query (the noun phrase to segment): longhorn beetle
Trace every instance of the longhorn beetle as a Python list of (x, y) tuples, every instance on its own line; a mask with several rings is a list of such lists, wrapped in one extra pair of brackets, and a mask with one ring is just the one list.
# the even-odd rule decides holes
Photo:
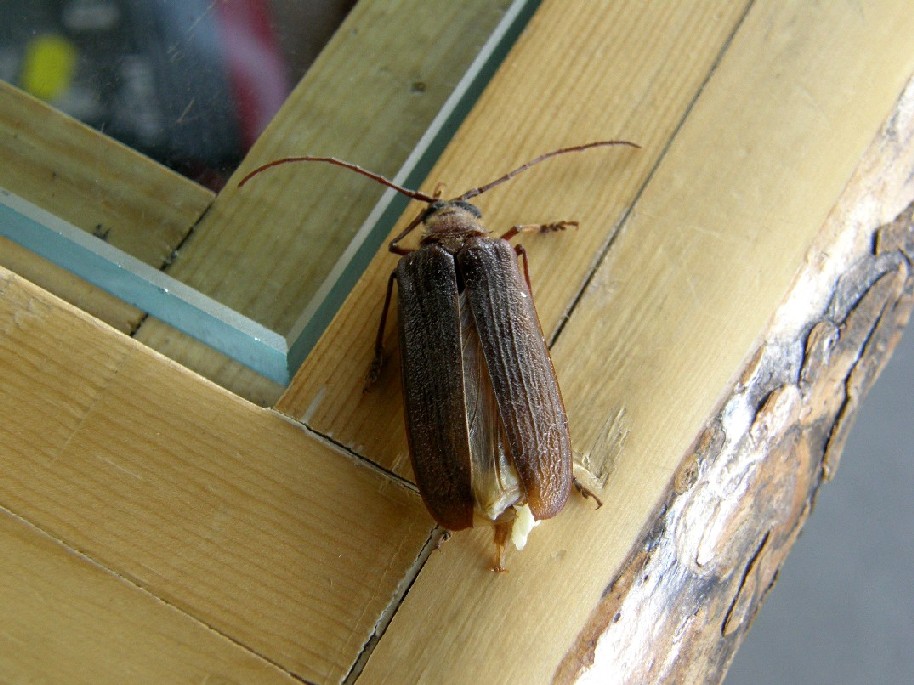
[[(407, 437), (413, 469), (421, 496), (432, 517), (446, 530), (457, 531), (483, 521), (494, 526), (495, 571), (504, 571), (504, 549), (509, 538), (521, 550), (532, 526), (561, 512), (574, 484), (584, 496), (597, 498), (574, 479), (572, 452), (566, 412), (532, 297), (525, 249), (507, 242), (521, 232), (552, 232), (578, 225), (574, 220), (512, 227), (499, 238), (492, 238), (481, 222), (481, 211), (468, 201), (503, 183), (536, 164), (559, 155), (618, 144), (638, 148), (635, 143), (613, 139), (549, 151), (487, 184), (470, 189), (452, 200), (404, 188), (383, 177), (351, 163), (329, 157), (303, 156), (277, 159), (250, 172), (239, 185), (267, 169), (290, 162), (309, 161), (324, 162), (349, 169), (428, 205), (389, 245), (389, 251), (402, 257), (389, 279), (367, 387), (379, 378), (383, 357), (383, 337), (395, 280), (399, 286), (399, 336)], [(402, 248), (400, 242), (422, 223), (426, 228), (418, 249)]]

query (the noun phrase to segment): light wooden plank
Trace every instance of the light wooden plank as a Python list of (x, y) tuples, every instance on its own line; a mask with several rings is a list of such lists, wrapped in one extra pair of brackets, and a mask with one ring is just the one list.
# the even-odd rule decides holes
[[(323, 165), (299, 165), (269, 172), (241, 190), (237, 180), (250, 169), (276, 158), (299, 154), (322, 154), (349, 159), (383, 174), (392, 175), (403, 165), (510, 5), (508, 1), (393, 0), (358, 3), (266, 130), (179, 254), (169, 274), (283, 334), (290, 330), (385, 190), (362, 177)], [(150, 319), (139, 330), (137, 338), (228, 388), (258, 402), (278, 397), (241, 366)]]
[(267, 659), (312, 682), (332, 682), (345, 676), (430, 535), (430, 521), (414, 491), (332, 448), (275, 412), (258, 408), (196, 376), (8, 272), (0, 271), (0, 412), (5, 417), (0, 427), (0, 505)]
[[(868, 2), (864, 12), (846, 5), (779, 2), (754, 5), (642, 193), (631, 217), (593, 278), (553, 350), (568, 407), (576, 446), (584, 454), (606, 450), (608, 421), (623, 409), (628, 436), (605, 493), (607, 505), (597, 513), (580, 501), (533, 534), (528, 552), (511, 557), (508, 577), (488, 575), (483, 568), (490, 534), (486, 529), (457, 536), (429, 560), (361, 676), (367, 682), (548, 682), (619, 568), (653, 520), (653, 515), (684, 454), (757, 344), (766, 323), (784, 297), (813, 240), (914, 67), (908, 37), (914, 29), (914, 14), (908, 2)], [(439, 165), (450, 188), (463, 188), (471, 170), (533, 131), (543, 131), (544, 149), (574, 133), (585, 140), (621, 134), (616, 125), (608, 134), (607, 118), (629, 99), (643, 108), (627, 112), (625, 135), (646, 144), (645, 156), (670, 138), (641, 134), (660, 105), (626, 79), (605, 74), (616, 46), (648, 45), (660, 53), (682, 39), (684, 54), (695, 54), (698, 29), (722, 11), (718, 3), (655, 4), (651, 16), (642, 3), (602, 5), (604, 11), (545, 2), (523, 41)], [(359, 378), (369, 355), (372, 299), (377, 302), (390, 261), (367, 276), (280, 407), (385, 464), (401, 465), (405, 450), (396, 435), (398, 405), (386, 387), (373, 398), (358, 400)], [(568, 161), (546, 182), (537, 174), (502, 193), (493, 225), (572, 216), (588, 227), (613, 222), (625, 197), (609, 186), (617, 177), (594, 179), (593, 167), (580, 158)], [(578, 287), (595, 248), (583, 254), (582, 276), (563, 266), (585, 239), (586, 228), (575, 241), (548, 241), (553, 261), (537, 292), (544, 320), (550, 330)], [(697, 58), (691, 64), (676, 63), (677, 84), (700, 84), (710, 64)], [(572, 102), (571, 112), (549, 111)]]
[[(213, 198), (214, 194), (6, 83), (0, 81), (0, 146), (3, 162), (0, 166), (0, 186), (90, 233), (100, 235), (111, 244), (155, 267), (162, 267)], [(15, 245), (5, 243), (0, 253), (0, 266), (16, 271), (71, 303), (92, 313), (123, 332), (134, 330), (143, 316), (137, 309)]]
[[(858, 407), (895, 348), (914, 305), (914, 131), (914, 84), (912, 80), (853, 174), (809, 252), (785, 299), (766, 326), (759, 348), (744, 367), (678, 469), (648, 539), (626, 563), (589, 618), (555, 675), (556, 682), (609, 683), (709, 683), (722, 681), (736, 649), (749, 632), (751, 622), (774, 587), (788, 553), (813, 510), (819, 493), (833, 476)], [(644, 659), (647, 642), (653, 658)]]
[(108, 572), (4, 511), (0, 511), (0, 576), (0, 607), (3, 617), (0, 632), (0, 680), (6, 683), (147, 683), (231, 682), (260, 683), (294, 683), (299, 681), (207, 627)]
[[(539, 236), (525, 239), (538, 312), (548, 340), (579, 291), (598, 254), (616, 229), (618, 220), (654, 167), (724, 44), (745, 10), (745, 4), (730, 3), (722, 12), (718, 2), (666, 4), (603, 4), (600, 12), (578, 8), (550, 28), (540, 9), (522, 40), (430, 177), (443, 180), (453, 195), (492, 178), (545, 150), (590, 140), (624, 137), (641, 143), (643, 150), (610, 149), (554, 160), (477, 200), (489, 228), (498, 234), (514, 224), (577, 218), (582, 228), (560, 235)], [(373, 342), (388, 275), (397, 261), (384, 251), (378, 255), (276, 408), (406, 477), (411, 474), (402, 423), (395, 326), (387, 331), (388, 366), (379, 384), (367, 395), (361, 389), (373, 352)]]
[(0, 186), (88, 232), (104, 236), (109, 243), (155, 267), (163, 265), (212, 200), (213, 193), (144, 156), (22, 92), (5, 82), (0, 82), (0, 147), (3, 151), (3, 162), (0, 166)]
[(122, 333), (128, 334), (134, 330), (144, 316), (143, 312), (87, 282), (68, 271), (42, 258), (8, 239), (0, 237), (0, 266), (14, 272), (114, 327)]
[(137, 331), (134, 337), (142, 343), (151, 347), (177, 361), (183, 366), (217, 383), (222, 387), (262, 407), (272, 407), (285, 390), (284, 386), (262, 376), (253, 370), (164, 322), (154, 317), (149, 317)]
[[(554, 349), (578, 448), (604, 444), (602, 429), (623, 403), (631, 435), (613, 473), (607, 506), (596, 515), (576, 501), (560, 519), (534, 532), (529, 552), (511, 557), (511, 574), (500, 579), (484, 572), (488, 531), (456, 536), (425, 568), (370, 663), (365, 680), (425, 678), (547, 679), (642, 529), (682, 453), (677, 451), (704, 411), (691, 403), (711, 405), (732, 360), (738, 366), (764, 326), (752, 330), (776, 296), (775, 280), (790, 281), (784, 261), (803, 256), (800, 244), (814, 234), (814, 217), (838, 192), (875, 121), (885, 114), (893, 81), (912, 63), (900, 40), (911, 30), (909, 14), (888, 2), (868, 7), (866, 20), (839, 7), (756, 7), (671, 150)], [(319, 470), (312, 442), (268, 412), (260, 412), (166, 363), (106, 342), (110, 334), (14, 279), (15, 289), (5, 283), (0, 302), (13, 301), (3, 318), (5, 416), (12, 416), (3, 444), (17, 445), (17, 468), (0, 497), (21, 497), (31, 514), (92, 547), (93, 555), (114, 567), (113, 556), (133, 580), (196, 598), (184, 583), (201, 582), (204, 608), (235, 629), (234, 597), (208, 596), (214, 573), (237, 593), (254, 595), (243, 604), (257, 624), (277, 619), (263, 616), (262, 579), (284, 608), (297, 600), (286, 587), (301, 582), (288, 572), (281, 586), (262, 570), (238, 569), (248, 555), (269, 560), (281, 521), (258, 507), (255, 526), (238, 514), (219, 528), (207, 515), (234, 501), (247, 501), (244, 489), (212, 475), (218, 468), (238, 479), (277, 481), (276, 473), (294, 472), (292, 491), (275, 509), (306, 506), (312, 487), (355, 496), (374, 491), (371, 477), (352, 488), (353, 468), (338, 467), (346, 488), (318, 473), (340, 457), (327, 449)], [(582, 15), (548, 4), (505, 73), (537, 74), (539, 64), (566, 86), (568, 72), (585, 76), (571, 81), (575, 90), (602, 92), (575, 59), (594, 62), (595, 46), (648, 43), (631, 16)], [(492, 112), (528, 112), (530, 92), (550, 92), (550, 86), (529, 81), (515, 90), (497, 84), (449, 161), (470, 177), (471, 157), (493, 147)], [(617, 217), (620, 202), (600, 187), (576, 205), (586, 226), (601, 216)], [(367, 320), (358, 344), (366, 344), (380, 295), (373, 290), (371, 305), (343, 315)], [(612, 350), (649, 333), (653, 347), (634, 348), (632, 360), (616, 358)], [(114, 479), (96, 454), (154, 481), (140, 486), (127, 473)], [(540, 280), (551, 299), (569, 276), (557, 268)], [(344, 520), (334, 532), (363, 537), (353, 513), (337, 508)], [(525, 219), (511, 193), (502, 192), (506, 222)], [(706, 26), (712, 7), (708, 4), (688, 8), (697, 26)], [(586, 229), (574, 241), (545, 239), (559, 265), (565, 243), (578, 244)], [(524, 202), (561, 203), (544, 185)], [(246, 447), (252, 462), (239, 466), (229, 458), (235, 445)], [(579, 160), (560, 168), (586, 180), (589, 168)], [(63, 350), (49, 351), (75, 320), (79, 322)], [(291, 466), (299, 462), (319, 474), (311, 485)], [(343, 327), (336, 332), (342, 350), (354, 334)], [(650, 31), (669, 24), (660, 17), (648, 17)], [(33, 445), (66, 445), (57, 455)], [(162, 541), (142, 537), (151, 530), (171, 536)], [(313, 516), (320, 522), (332, 507), (325, 503)], [(412, 497), (410, 517), (425, 520)], [(282, 629), (300, 629), (284, 612)], [(254, 533), (266, 537), (262, 546), (249, 546)], [(772, 148), (776, 162), (754, 156)], [(859, 45), (859, 53), (841, 54), (846, 44)], [(585, 124), (598, 115), (588, 110), (581, 115)], [(39, 325), (59, 317), (69, 324)], [(629, 29), (616, 40), (612, 29)]]

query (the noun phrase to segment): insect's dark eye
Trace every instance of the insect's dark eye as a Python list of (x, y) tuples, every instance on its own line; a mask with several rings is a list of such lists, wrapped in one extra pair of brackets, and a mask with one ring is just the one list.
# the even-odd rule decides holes
[(438, 201), (431, 202), (428, 207), (423, 214), (422, 219), (423, 221), (433, 214), (439, 211), (446, 206), (447, 202), (440, 200), (436, 200)]
[(480, 210), (474, 205), (465, 201), (459, 200), (454, 203), (455, 205), (473, 214), (477, 218), (481, 218), (482, 214)]

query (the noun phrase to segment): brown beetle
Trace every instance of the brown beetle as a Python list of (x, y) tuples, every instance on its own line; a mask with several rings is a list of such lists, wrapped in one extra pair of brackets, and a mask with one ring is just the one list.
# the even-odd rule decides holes
[[(521, 232), (553, 232), (578, 224), (570, 221), (512, 228), (497, 239), (482, 226), (480, 209), (467, 201), (506, 181), (535, 164), (561, 154), (612, 145), (639, 146), (626, 141), (601, 141), (549, 152), (491, 182), (449, 200), (403, 188), (378, 175), (334, 158), (308, 156), (280, 159), (252, 171), (241, 183), (267, 168), (293, 161), (321, 161), (349, 168), (428, 205), (389, 245), (390, 251), (402, 257), (389, 279), (368, 385), (378, 378), (383, 358), (382, 340), (395, 280), (398, 284), (400, 353), (407, 436), (416, 482), (427, 509), (441, 526), (455, 532), (482, 520), (494, 526), (495, 556), (493, 570), (504, 571), (504, 549), (509, 538), (521, 550), (533, 525), (562, 511), (574, 484), (586, 496), (594, 496), (574, 480), (572, 450), (564, 405), (531, 294), (525, 250), (507, 241)], [(399, 242), (421, 224), (426, 228), (418, 249), (400, 248)], [(517, 259), (523, 259), (523, 274)]]

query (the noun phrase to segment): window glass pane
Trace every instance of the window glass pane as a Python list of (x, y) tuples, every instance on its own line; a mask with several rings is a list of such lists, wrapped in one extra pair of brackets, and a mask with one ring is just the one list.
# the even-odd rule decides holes
[(351, 7), (351, 0), (60, 0), (6, 0), (0, 30), (0, 77), (63, 111), (213, 189), (219, 190)]

